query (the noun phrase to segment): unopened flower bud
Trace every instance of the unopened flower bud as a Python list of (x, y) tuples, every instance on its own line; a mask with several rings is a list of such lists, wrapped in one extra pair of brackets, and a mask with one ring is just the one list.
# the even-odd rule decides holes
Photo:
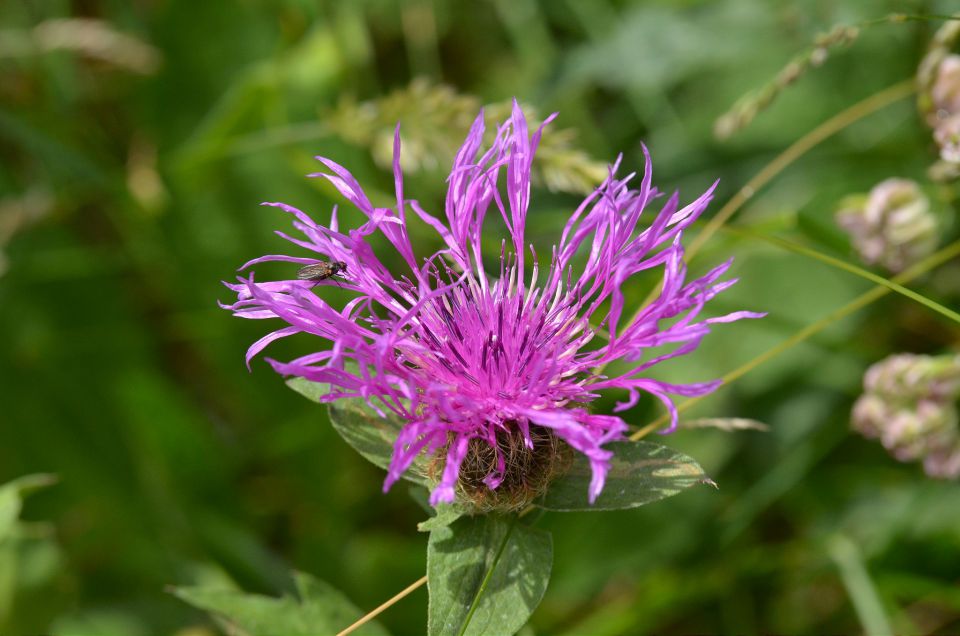
[(864, 386), (867, 393), (881, 396), (885, 400), (901, 402), (928, 398), (943, 401), (952, 401), (960, 392), (960, 356), (934, 356), (910, 354), (895, 354), (869, 367), (864, 377)]
[(960, 111), (939, 122), (935, 128), (933, 136), (940, 150), (940, 156), (945, 162), (956, 163), (960, 162)]
[(960, 444), (957, 444), (952, 447), (940, 449), (930, 453), (924, 458), (924, 469), (927, 474), (932, 477), (942, 479), (956, 479), (960, 478)]
[(956, 400), (960, 393), (960, 356), (933, 356), (898, 354), (873, 365), (864, 376), (864, 395), (857, 400), (852, 413), (852, 428), (868, 438), (878, 439), (891, 454), (900, 461), (924, 460), (927, 472), (932, 476), (944, 476), (953, 470), (954, 462), (960, 463), (960, 458), (954, 458), (954, 448), (960, 455), (960, 430)]
[(879, 264), (892, 272), (899, 272), (933, 252), (937, 243), (937, 222), (930, 210), (929, 201), (914, 181), (892, 177), (876, 185), (867, 196), (855, 196), (845, 199), (836, 217), (837, 223), (847, 231), (855, 248), (863, 261), (870, 265)]
[(930, 127), (934, 128), (945, 118), (960, 111), (960, 57), (952, 52), (960, 38), (960, 20), (946, 20), (930, 40), (927, 53), (920, 62), (917, 71), (918, 107), (922, 115)]
[(960, 55), (952, 54), (945, 57), (938, 66), (933, 84), (930, 90), (930, 95), (936, 116), (940, 119), (960, 113)]
[(951, 406), (928, 400), (921, 400), (912, 407), (908, 406), (892, 409), (881, 433), (880, 441), (895, 458), (901, 461), (911, 461), (921, 459), (930, 453), (951, 445), (957, 438), (957, 411)]

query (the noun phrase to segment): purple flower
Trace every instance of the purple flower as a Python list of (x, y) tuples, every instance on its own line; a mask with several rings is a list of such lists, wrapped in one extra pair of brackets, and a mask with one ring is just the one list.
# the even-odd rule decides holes
[[(681, 234), (707, 207), (713, 188), (683, 208), (673, 194), (644, 230), (637, 229), (642, 212), (661, 194), (651, 185), (650, 161), (634, 190), (628, 187), (635, 176), (615, 177), (619, 159), (607, 178), (570, 216), (544, 268), (524, 235), (530, 202), (531, 164), (545, 123), (531, 136), (523, 113), (515, 102), (511, 119), (498, 127), (491, 148), (481, 152), (485, 121), (480, 113), (453, 162), (442, 220), (404, 196), (398, 127), (394, 142), (395, 208), (375, 208), (351, 173), (333, 161), (317, 157), (328, 171), (309, 175), (328, 179), (367, 219), (359, 228), (340, 230), (335, 208), (328, 227), (318, 224), (302, 211), (281, 203), (265, 203), (291, 213), (301, 238), (279, 235), (315, 255), (304, 257), (269, 255), (249, 261), (244, 268), (269, 260), (314, 265), (319, 260), (346, 264), (346, 274), (337, 280), (255, 282), (253, 274), (227, 286), (238, 294), (238, 301), (226, 307), (245, 319), (279, 318), (288, 324), (258, 340), (248, 349), (247, 362), (271, 342), (302, 331), (326, 341), (323, 349), (286, 363), (267, 359), (278, 373), (331, 385), (325, 401), (360, 396), (383, 415), (386, 408), (405, 422), (396, 442), (384, 489), (388, 489), (421, 453), (445, 453), (445, 464), (430, 502), (453, 502), (462, 462), (476, 444), (489, 445), (496, 459), (482, 483), (495, 490), (504, 479), (507, 466), (501, 451), (504, 438), (515, 437), (530, 449), (547, 432), (588, 457), (593, 472), (589, 492), (591, 502), (601, 493), (612, 455), (603, 445), (623, 438), (628, 425), (618, 416), (591, 413), (586, 406), (607, 388), (627, 393), (616, 412), (635, 406), (642, 392), (660, 398), (672, 415), (671, 432), (677, 425), (677, 412), (669, 395), (696, 396), (715, 390), (719, 381), (679, 385), (656, 380), (646, 373), (658, 363), (693, 351), (714, 324), (763, 315), (743, 311), (708, 319), (698, 318), (706, 302), (736, 281), (717, 282), (731, 264), (729, 260), (698, 279), (687, 281)], [(661, 293), (630, 323), (624, 320), (624, 288), (635, 274), (658, 268), (664, 270)], [(408, 226), (415, 218), (435, 229), (445, 245), (440, 251), (419, 259), (409, 239)], [(485, 254), (480, 236), (487, 214), (500, 215), (509, 233), (498, 254)], [(374, 252), (367, 237), (379, 231), (406, 264), (402, 272), (391, 272)], [(356, 295), (341, 308), (332, 307), (314, 287), (337, 284)], [(629, 362), (628, 370), (610, 377), (595, 370), (617, 360)], [(606, 329), (609, 341), (589, 344), (600, 329)]]

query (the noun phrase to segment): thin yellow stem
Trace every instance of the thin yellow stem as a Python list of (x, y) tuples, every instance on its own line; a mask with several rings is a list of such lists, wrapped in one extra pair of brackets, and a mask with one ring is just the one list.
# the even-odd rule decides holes
[(726, 232), (750, 238), (761, 240), (798, 254), (806, 256), (888, 288), (934, 311), (955, 322), (960, 324), (960, 313), (953, 310), (925, 296), (865, 269), (811, 248), (779, 237), (732, 228), (724, 228)]
[[(786, 340), (721, 377), (724, 384), (731, 383), (761, 365), (809, 338), (836, 322), (860, 310), (892, 292), (890, 286), (878, 285), (854, 300), (817, 321), (805, 327)], [(960, 255), (960, 239), (893, 278), (893, 282), (899, 285), (906, 283), (951, 259)], [(664, 414), (630, 436), (631, 440), (635, 441), (664, 426), (669, 420), (669, 414)], [(687, 400), (678, 406), (678, 412), (684, 412), (704, 398), (695, 397)]]
[[(764, 167), (739, 190), (708, 222), (690, 244), (686, 251), (686, 258), (689, 262), (710, 238), (751, 198), (763, 187), (799, 158), (828, 138), (863, 118), (891, 104), (912, 94), (916, 89), (912, 78), (900, 82), (868, 97), (843, 111), (821, 124), (791, 145)], [(658, 295), (658, 289), (654, 287), (623, 329), (633, 324), (645, 308)], [(602, 364), (595, 369), (595, 374), (600, 374), (607, 364)]]
[(393, 605), (426, 583), (428, 577), (425, 575), (413, 583), (393, 597), (376, 608), (340, 632), (335, 636), (346, 636), (362, 626)]
[(686, 252), (687, 258), (692, 258), (702, 247), (729, 219), (738, 210), (763, 187), (795, 161), (825, 140), (863, 118), (916, 92), (913, 78), (898, 83), (864, 99), (824, 122), (790, 146), (768, 164), (742, 187), (710, 220), (699, 235), (694, 238)]

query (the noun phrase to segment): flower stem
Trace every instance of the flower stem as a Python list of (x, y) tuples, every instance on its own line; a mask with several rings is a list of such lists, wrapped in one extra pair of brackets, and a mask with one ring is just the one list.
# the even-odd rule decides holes
[(827, 552), (838, 568), (841, 580), (848, 594), (865, 633), (877, 636), (892, 636), (895, 632), (892, 628), (883, 603), (865, 565), (859, 548), (852, 540), (842, 535), (835, 535), (827, 541)]
[(917, 302), (955, 322), (960, 323), (960, 313), (948, 308), (927, 297), (886, 278), (873, 273), (865, 269), (842, 260), (820, 252), (812, 248), (778, 237), (727, 227), (725, 231), (740, 236), (762, 240), (792, 252), (818, 260), (826, 264), (848, 272), (885, 287)]
[(391, 598), (340, 632), (335, 636), (346, 636), (362, 626), (387, 609), (423, 585), (427, 582), (427, 576), (425, 575)]
[(763, 187), (795, 161), (820, 143), (863, 118), (914, 93), (915, 89), (914, 79), (910, 78), (897, 83), (864, 99), (824, 122), (795, 142), (763, 168), (738, 191), (710, 220), (699, 234), (695, 237), (687, 251), (687, 257), (692, 258), (702, 247), (729, 219), (738, 210)]
[[(766, 362), (816, 334), (838, 321), (854, 313), (891, 293), (891, 286), (877, 285), (854, 300), (817, 321), (805, 327), (786, 340), (723, 376), (722, 380), (725, 385), (732, 382)], [(915, 278), (960, 255), (960, 239), (925, 259), (892, 279), (898, 285), (909, 282)], [(655, 430), (664, 426), (669, 421), (669, 414), (664, 414), (630, 436), (633, 441), (639, 440)], [(678, 412), (684, 412), (701, 400), (702, 396), (689, 399), (678, 406)]]
[(489, 568), (484, 577), (479, 587), (457, 636), (464, 636), (472, 618), (479, 605), (480, 600), (488, 585), (507, 545), (518, 517), (514, 515)]

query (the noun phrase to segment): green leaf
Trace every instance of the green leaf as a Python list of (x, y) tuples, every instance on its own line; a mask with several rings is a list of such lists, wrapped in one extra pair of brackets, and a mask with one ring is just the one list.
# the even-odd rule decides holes
[[(329, 404), (328, 408), (331, 422), (338, 434), (352, 447), (370, 462), (383, 469), (388, 469), (396, 438), (403, 425), (401, 421), (385, 410), (386, 417), (382, 417), (361, 398), (343, 398)], [(288, 386), (312, 401), (320, 403), (320, 397), (328, 392), (328, 385), (309, 381), (302, 378), (294, 378), (286, 381)], [(421, 455), (404, 474), (404, 478), (421, 485), (430, 486), (426, 477), (426, 461)]]
[(56, 483), (56, 476), (51, 474), (34, 474), (24, 476), (0, 486), (0, 542), (9, 537), (15, 530), (22, 506), (23, 497), (32, 491)]
[(461, 506), (457, 504), (444, 504), (440, 503), (435, 508), (435, 514), (425, 521), (418, 523), (417, 528), (419, 532), (429, 532), (442, 527), (448, 526), (466, 513), (465, 509)]
[(463, 517), (450, 525), (432, 530), (429, 540), (427, 562), (429, 598), (428, 631), (429, 636), (509, 636), (521, 629), (541, 600), (546, 589), (552, 564), (552, 539), (548, 532), (517, 523), (516, 519), (492, 515)]
[(57, 558), (56, 548), (49, 538), (51, 532), (42, 525), (25, 523), (19, 519), (22, 508), (23, 499), (32, 491), (55, 483), (57, 478), (51, 474), (34, 474), (21, 477), (0, 486), (0, 630), (7, 626), (12, 616), (16, 615), (18, 591), (30, 580), (32, 572), (35, 582), (47, 579), (50, 571), (37, 573), (36, 567), (30, 568), (28, 551), (31, 546), (38, 549), (47, 549), (47, 554)]
[(589, 463), (585, 457), (578, 455), (568, 472), (551, 484), (547, 493), (537, 505), (549, 510), (560, 511), (584, 511), (634, 508), (671, 496), (698, 483), (713, 483), (693, 459), (669, 448), (655, 443), (626, 441), (613, 443), (606, 447), (614, 452), (604, 489), (592, 505), (588, 500), (588, 490), (592, 473)]
[(329, 393), (329, 385), (324, 383), (313, 382), (301, 377), (296, 377), (286, 380), (286, 385), (309, 400), (322, 405), (321, 397)]
[[(230, 589), (199, 587), (178, 587), (171, 590), (174, 595), (191, 605), (215, 615), (231, 633), (243, 636), (318, 636), (324, 634), (334, 634), (347, 627), (362, 616), (362, 612), (337, 590), (324, 582), (304, 573), (295, 573), (295, 580), (298, 598), (287, 596), (277, 598), (245, 593), (241, 591)], [(363, 625), (353, 633), (357, 635), (384, 636), (389, 633), (380, 625), (372, 621)]]

